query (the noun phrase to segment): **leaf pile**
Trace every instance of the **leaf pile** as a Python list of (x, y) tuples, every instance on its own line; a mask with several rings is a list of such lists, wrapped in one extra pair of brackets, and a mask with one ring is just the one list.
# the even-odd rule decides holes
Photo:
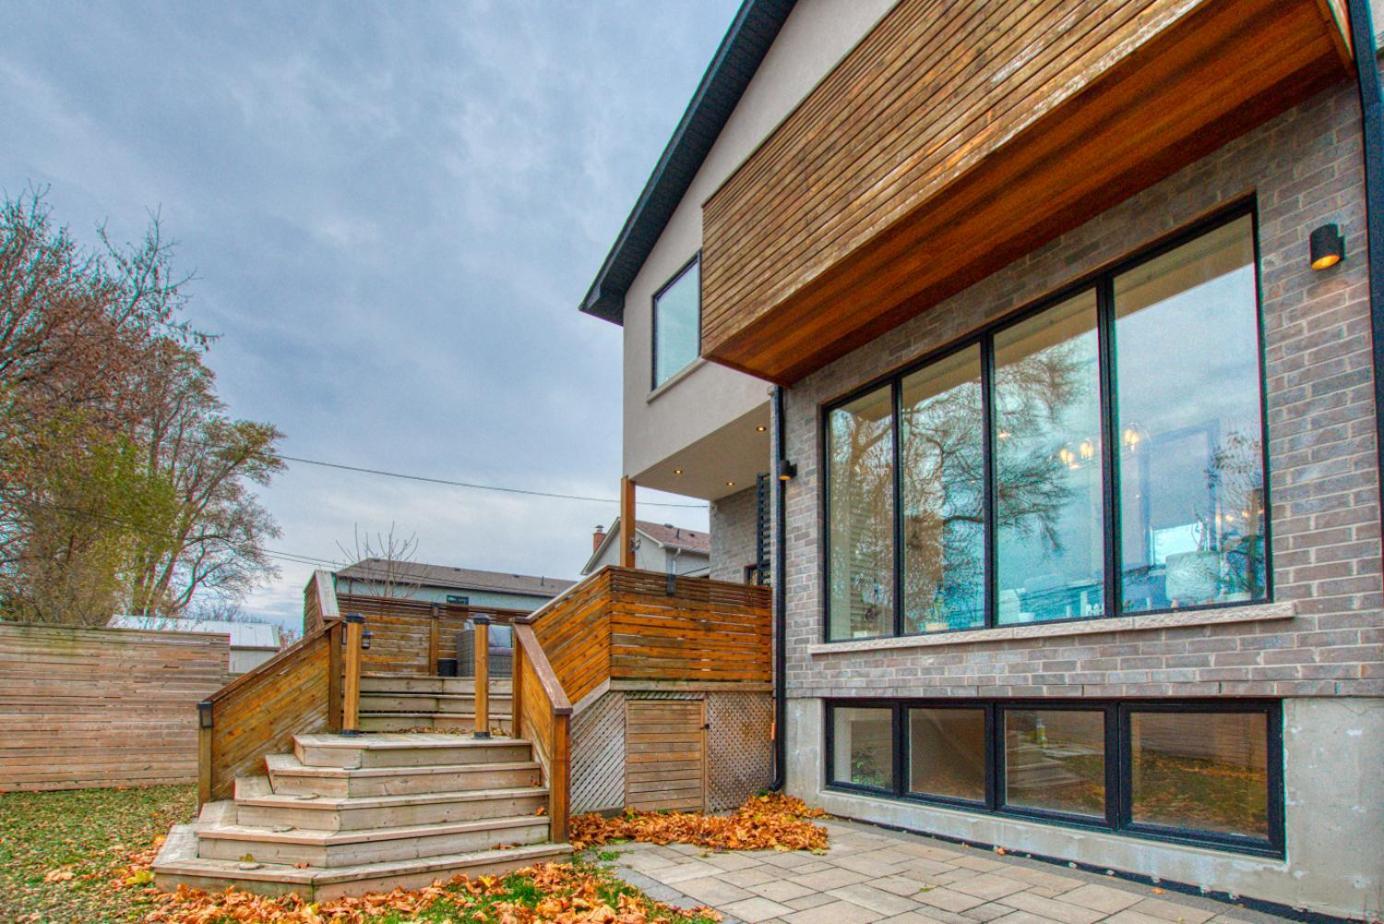
[(827, 830), (804, 819), (824, 816), (824, 811), (806, 805), (800, 798), (778, 794), (750, 796), (734, 813), (726, 816), (679, 812), (649, 812), (627, 811), (624, 815), (608, 818), (595, 814), (575, 816), (570, 820), (569, 839), (575, 849), (606, 844), (614, 840), (631, 840), (658, 844), (683, 843), (721, 850), (752, 850), (759, 849), (823, 851), (827, 846)]

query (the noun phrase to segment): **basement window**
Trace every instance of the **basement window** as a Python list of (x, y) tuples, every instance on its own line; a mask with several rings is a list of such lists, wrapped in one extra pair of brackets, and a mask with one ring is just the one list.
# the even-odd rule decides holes
[(1268, 856), (1284, 855), (1281, 708), (1277, 701), (1255, 700), (1184, 701), (1008, 700), (974, 699), (891, 701), (851, 699), (827, 702), (825, 755), (827, 788), (1166, 841)]

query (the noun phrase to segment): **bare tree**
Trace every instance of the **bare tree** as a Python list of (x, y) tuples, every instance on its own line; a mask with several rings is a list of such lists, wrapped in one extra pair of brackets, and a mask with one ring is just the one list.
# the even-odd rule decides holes
[[(370, 595), (391, 599), (409, 599), (415, 597), (422, 584), (422, 578), (416, 563), (416, 555), (420, 543), (415, 532), (407, 536), (397, 533), (397, 525), (392, 522), (387, 532), (363, 533), (357, 524), (353, 530), (353, 542), (351, 546), (338, 542), (338, 548), (347, 561), (363, 567), (367, 574), (360, 579), (369, 585)], [(350, 578), (347, 593), (353, 592), (354, 578)]]

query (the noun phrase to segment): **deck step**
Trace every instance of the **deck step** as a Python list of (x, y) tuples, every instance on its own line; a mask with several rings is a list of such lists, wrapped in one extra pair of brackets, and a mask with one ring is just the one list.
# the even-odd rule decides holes
[(541, 785), (541, 765), (532, 760), (418, 767), (347, 768), (306, 766), (292, 754), (266, 756), (266, 765), (274, 793), (294, 795), (314, 795), (339, 798), (413, 794), (478, 789), (508, 788)]
[(221, 823), (198, 824), (198, 854), (201, 859), (235, 860), (290, 865), (302, 863), (316, 867), (333, 868), (497, 849), (502, 847), (542, 843), (548, 839), (549, 823), (546, 817), (526, 815), (447, 823), (377, 828), (360, 831), (332, 831), (273, 828)]
[(409, 767), (528, 761), (532, 759), (532, 746), (527, 740), (502, 737), (479, 739), (461, 735), (414, 733), (382, 733), (357, 736), (326, 734), (297, 735), (294, 739), (294, 754), (301, 763), (308, 766), (348, 768)]
[(271, 828), (284, 827), (326, 831), (357, 831), (379, 828), (449, 823), (515, 816), (537, 816), (547, 807), (547, 789), (530, 786), (353, 798), (317, 797), (274, 792), (267, 777), (245, 777), (236, 779), (235, 792), (236, 824)]
[(298, 866), (260, 862), (203, 858), (197, 856), (197, 835), (194, 825), (178, 825), (173, 828), (153, 865), (159, 889), (174, 890), (180, 885), (215, 892), (231, 886), (266, 895), (295, 894), (314, 901), (403, 887), (409, 889), (420, 888), (458, 875), (494, 875), (545, 862), (564, 862), (572, 856), (569, 844), (539, 843), (503, 849), (490, 849), (341, 867)]
[[(383, 691), (379, 692), (363, 692), (360, 699), (360, 711), (422, 711), (446, 713), (475, 713), (475, 696), (470, 693), (426, 693)], [(499, 713), (510, 714), (512, 697), (506, 694), (490, 696), (490, 711), (494, 714)]]
[[(362, 694), (377, 692), (463, 694), (474, 694), (474, 678), (447, 677), (379, 672), (363, 672), (361, 676)], [(511, 687), (511, 678), (507, 677), (493, 677), (489, 680), (491, 696), (509, 695)]]

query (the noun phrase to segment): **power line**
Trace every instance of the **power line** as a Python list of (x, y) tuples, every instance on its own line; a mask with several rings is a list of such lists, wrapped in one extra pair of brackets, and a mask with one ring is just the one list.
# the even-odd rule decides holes
[[(352, 472), (446, 486), (538, 497), (615, 505), (620, 503), (619, 499), (538, 490), (455, 480), (347, 464), (343, 463), (288, 455), (270, 451), (258, 453), (261, 457), (286, 462), (304, 464)], [(707, 509), (709, 504), (645, 501), (638, 506), (689, 509)], [(214, 449), (227, 448), (227, 444), (219, 444), (188, 438), (187, 442)]]
[[(271, 453), (273, 457), (284, 461), (420, 482), (479, 490), (485, 490), (520, 495), (618, 505), (618, 499), (579, 495), (459, 481), (350, 465), (339, 463)], [(639, 506), (706, 509), (707, 504), (661, 502), (646, 501)]]

